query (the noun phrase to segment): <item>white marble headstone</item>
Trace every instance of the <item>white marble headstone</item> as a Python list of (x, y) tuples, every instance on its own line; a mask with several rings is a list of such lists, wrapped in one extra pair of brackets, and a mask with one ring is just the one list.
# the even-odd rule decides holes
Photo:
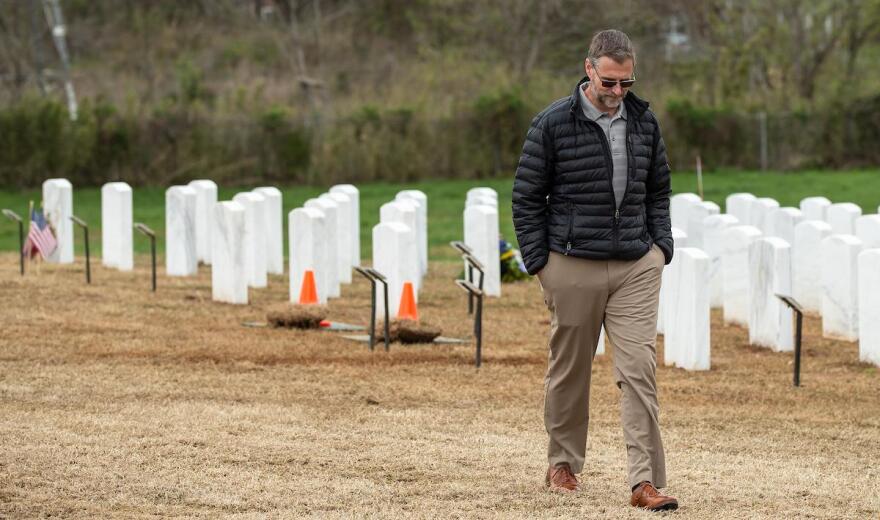
[(719, 308), (723, 306), (723, 280), (721, 266), (721, 255), (726, 241), (724, 235), (725, 228), (739, 224), (737, 218), (728, 214), (719, 214), (706, 217), (703, 222), (703, 249), (710, 261), (709, 271), (710, 303), (713, 308)]
[(470, 204), (470, 199), (478, 197), (485, 197), (489, 198), (494, 199), (495, 203), (494, 205), (497, 206), (497, 202), (498, 198), (497, 192), (493, 188), (485, 187), (476, 187), (468, 190), (466, 194), (466, 206)]
[(803, 220), (803, 216), (801, 210), (791, 207), (783, 207), (771, 211), (769, 217), (767, 237), (777, 237), (781, 238), (791, 245), (794, 241), (794, 229), (797, 224)]
[(218, 198), (218, 191), (217, 184), (211, 180), (202, 179), (192, 181), (187, 185), (194, 189), (197, 195), (196, 204), (195, 226), (196, 228), (196, 245), (197, 259), (206, 265), (211, 265), (211, 257), (212, 247), (211, 243), (212, 233), (214, 228), (213, 221), (215, 215), (214, 206), (217, 202)]
[(329, 189), (330, 193), (342, 193), (348, 195), (352, 203), (352, 207), (350, 215), (351, 221), (351, 258), (351, 266), (354, 267), (360, 266), (360, 254), (360, 216), (359, 193), (358, 188), (351, 184), (334, 185)]
[(858, 279), (858, 256), (862, 249), (862, 242), (853, 235), (833, 234), (822, 241), (822, 275), (823, 293), (821, 309), (823, 336), (855, 342), (858, 338)]
[(863, 249), (880, 248), (880, 215), (874, 214), (861, 216), (857, 218), (855, 224), (855, 234), (863, 243)]
[(734, 193), (725, 198), (725, 207), (726, 213), (735, 216), (741, 225), (748, 225), (751, 221), (750, 212), (751, 206), (756, 197), (750, 193)]
[(339, 192), (322, 194), (319, 198), (331, 200), (337, 204), (337, 226), (335, 234), (338, 238), (337, 251), (337, 266), (340, 283), (349, 284), (352, 280), (352, 268), (351, 263), (352, 253), (351, 220), (352, 202), (350, 198), (347, 194)]
[(693, 193), (680, 193), (670, 197), (670, 211), (671, 225), (687, 233), (689, 229), (689, 224), (691, 208), (702, 203), (702, 199), (697, 195)]
[(723, 283), (723, 315), (725, 323), (747, 326), (749, 317), (749, 282), (750, 278), (749, 249), (752, 242), (763, 235), (756, 227), (745, 225), (735, 225), (727, 228), (724, 233), (725, 239), (724, 247), (721, 252), (721, 263)]
[(854, 203), (844, 202), (832, 204), (827, 208), (826, 216), (826, 220), (831, 226), (833, 234), (847, 234), (851, 235), (855, 234), (855, 222), (858, 217), (862, 215), (862, 211), (860, 207)]
[(488, 296), (501, 297), (501, 291), (498, 212), (496, 208), (485, 205), (474, 205), (464, 208), (464, 243), (473, 250), (475, 256), (483, 265), (485, 269), (483, 291)]
[(213, 228), (211, 232), (211, 259), (212, 299), (216, 301), (234, 304), (247, 304), (249, 300), (247, 272), (245, 268), (245, 208), (237, 202), (231, 201), (224, 201), (214, 204), (211, 221)]
[(43, 210), (46, 220), (50, 224), (57, 242), (57, 247), (47, 258), (48, 262), (67, 264), (74, 262), (74, 234), (73, 223), (70, 218), (73, 214), (73, 193), (72, 184), (66, 179), (59, 178), (45, 180), (42, 187)]
[(671, 268), (672, 272), (670, 278), (674, 286), (667, 301), (669, 311), (666, 322), (666, 332), (664, 336), (664, 360), (667, 365), (672, 364), (687, 370), (710, 370), (710, 293), (708, 281), (709, 271), (709, 257), (698, 248), (685, 247), (676, 249)]
[(341, 296), (339, 269), (330, 267), (339, 265), (338, 254), (338, 212), (339, 206), (335, 201), (325, 198), (314, 198), (306, 201), (303, 207), (316, 209), (323, 213), (325, 218), (324, 231), (324, 237), (325, 247), (323, 260), (328, 267), (325, 272), (326, 294), (328, 298), (335, 298)]
[(831, 201), (825, 197), (821, 196), (816, 196), (814, 197), (808, 197), (801, 200), (799, 206), (802, 212), (804, 220), (816, 220), (825, 221), (827, 208), (831, 205)]
[(249, 287), (263, 288), (268, 285), (267, 271), (266, 220), (266, 199), (263, 195), (253, 192), (243, 192), (235, 195), (232, 199), (245, 209), (245, 236), (244, 240), (245, 248), (245, 268)]
[(761, 197), (754, 200), (750, 206), (749, 215), (750, 220), (749, 224), (758, 229), (765, 235), (769, 232), (769, 218), (772, 211), (780, 207), (779, 203), (774, 199), (767, 197)]
[(791, 296), (791, 245), (780, 237), (767, 237), (758, 239), (752, 242), (749, 249), (749, 317), (748, 324), (750, 344), (768, 347), (775, 351), (793, 351), (793, 341), (792, 310), (775, 295)]
[(283, 220), (283, 196), (281, 191), (275, 187), (258, 187), (253, 191), (264, 196), (266, 200), (265, 208), (267, 221), (266, 234), (267, 252), (266, 262), (267, 268), (267, 272), (273, 274), (284, 274), (284, 249)]
[[(661, 278), (661, 287), (659, 297), (657, 327), (657, 332), (661, 334), (665, 333), (669, 311), (666, 310), (669, 306), (668, 300), (675, 298), (676, 285), (672, 279), (674, 269), (673, 266), (677, 261), (675, 253), (669, 265), (664, 266)], [(674, 252), (681, 248), (690, 246), (688, 235), (682, 230), (676, 227), (672, 227), (671, 232), (674, 244)]]
[[(389, 315), (393, 318), (398, 316), (404, 283), (413, 281), (409, 278), (412, 272), (412, 265), (418, 265), (417, 250), (412, 247), (410, 235), (411, 231), (405, 224), (398, 222), (386, 222), (375, 225), (372, 232), (373, 248), (373, 268), (386, 277), (388, 285)], [(382, 319), (384, 314), (384, 298), (383, 291), (379, 290), (377, 294), (376, 314), (378, 319)], [(418, 299), (418, 293), (413, 282), (414, 296)]]
[(126, 182), (111, 182), (103, 185), (101, 191), (102, 223), (102, 262), (104, 266), (118, 269), (122, 271), (128, 271), (133, 269), (133, 200), (131, 187)]
[(313, 207), (308, 208), (297, 208), (288, 213), (289, 257), (289, 298), (291, 303), (299, 303), (306, 271), (312, 271), (319, 304), (326, 304), (328, 296), (328, 283), (330, 279), (329, 271), (336, 272), (325, 260), (327, 249), (326, 217), (324, 213)]
[(172, 186), (166, 190), (165, 212), (166, 216), (166, 274), (170, 276), (189, 276), (197, 273), (198, 265), (196, 247), (196, 232), (195, 223), (196, 215), (197, 193), (193, 188), (186, 186)]
[(417, 218), (417, 226), (416, 230), (417, 236), (417, 243), (421, 273), (423, 275), (427, 273), (428, 267), (428, 199), (426, 194), (419, 190), (410, 190), (401, 190), (396, 196), (396, 200), (410, 200), (416, 202)]
[(860, 361), (874, 364), (880, 367), (880, 248), (862, 250), (858, 258), (858, 271), (859, 289), (858, 293), (859, 335), (859, 357)]
[[(397, 222), (403, 224), (406, 228), (403, 246), (405, 250), (404, 255), (407, 260), (414, 259), (413, 265), (403, 264), (400, 268), (404, 269), (402, 276), (413, 283), (416, 291), (421, 287), (422, 274), (419, 260), (418, 237), (418, 208), (414, 201), (407, 199), (400, 199), (383, 204), (380, 208), (380, 223)], [(377, 247), (374, 242), (373, 248)]]
[(812, 220), (807, 220), (796, 225), (792, 253), (793, 293), (794, 297), (805, 310), (818, 313), (821, 309), (822, 295), (822, 241), (831, 234), (831, 226), (824, 221)]

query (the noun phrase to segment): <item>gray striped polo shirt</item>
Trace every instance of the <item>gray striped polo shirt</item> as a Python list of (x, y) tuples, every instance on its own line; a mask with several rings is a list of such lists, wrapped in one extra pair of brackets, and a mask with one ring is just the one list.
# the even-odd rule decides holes
[(606, 113), (596, 108), (586, 95), (583, 86), (580, 90), (580, 105), (585, 116), (599, 124), (603, 130), (610, 147), (613, 163), (613, 179), (612, 183), (618, 208), (619, 208), (623, 198), (628, 178), (627, 169), (628, 165), (626, 145), (626, 110), (623, 102), (619, 105), (619, 109), (613, 117), (609, 117)]

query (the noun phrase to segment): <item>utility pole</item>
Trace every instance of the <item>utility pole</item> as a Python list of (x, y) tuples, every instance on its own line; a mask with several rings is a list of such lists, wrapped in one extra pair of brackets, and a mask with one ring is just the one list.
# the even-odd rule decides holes
[(55, 46), (62, 64), (64, 79), (64, 85), (67, 101), (70, 119), (73, 121), (77, 120), (78, 106), (74, 89), (70, 74), (70, 62), (66, 42), (66, 34), (67, 30), (64, 24), (61, 8), (58, 0), (43, 0), (43, 7), (47, 23), (49, 25)]

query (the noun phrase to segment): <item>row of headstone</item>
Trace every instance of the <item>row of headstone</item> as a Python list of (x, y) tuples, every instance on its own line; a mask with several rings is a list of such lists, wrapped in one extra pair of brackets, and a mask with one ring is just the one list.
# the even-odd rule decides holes
[(708, 370), (710, 366), (710, 310), (711, 288), (710, 284), (712, 261), (702, 249), (703, 242), (713, 240), (712, 236), (706, 234), (702, 220), (716, 217), (720, 210), (714, 203), (704, 202), (695, 194), (681, 194), (672, 197), (670, 201), (671, 230), (675, 248), (672, 262), (662, 270), (657, 322), (657, 331), (664, 335), (664, 364), (691, 370)]
[[(404, 190), (397, 193), (394, 199), (381, 206), (379, 223), (372, 229), (373, 249), (372, 256), (373, 268), (386, 277), (388, 292), (388, 307), (390, 316), (394, 318), (398, 317), (401, 303), (408, 283), (412, 288), (412, 297), (417, 303), (423, 279), (428, 267), (428, 238), (427, 234), (428, 202), (427, 195), (418, 190)], [(378, 291), (376, 310), (378, 318), (383, 315), (385, 303), (383, 291)]]
[(306, 201), (301, 208), (297, 208), (288, 213), (289, 245), (289, 297), (291, 302), (297, 303), (306, 288), (307, 273), (311, 271), (319, 304), (325, 304), (329, 298), (341, 297), (341, 285), (352, 282), (352, 268), (360, 264), (359, 215), (359, 191), (351, 184), (333, 186), (328, 192)]
[(670, 201), (670, 213), (675, 251), (671, 262), (662, 271), (658, 311), (657, 330), (664, 335), (664, 364), (676, 366), (689, 370), (708, 370), (710, 366), (710, 313), (712, 262), (708, 255), (703, 251), (705, 242), (715, 240), (703, 225), (703, 220), (717, 217), (721, 210), (715, 203), (702, 201), (699, 196), (691, 193), (674, 195)]
[[(214, 300), (247, 304), (247, 287), (266, 287), (268, 274), (284, 274), (283, 258), (282, 195), (276, 187), (265, 187), (237, 194), (232, 201), (217, 203), (217, 185), (211, 180), (196, 180), (185, 186), (171, 186), (166, 192), (166, 273), (171, 276), (187, 276), (197, 273), (198, 263), (215, 264), (215, 255), (222, 255), (212, 274)], [(339, 294), (339, 283), (351, 282), (351, 267), (360, 264), (359, 210), (359, 193), (355, 186), (348, 184), (331, 187), (330, 192), (306, 204), (319, 207), (331, 214), (333, 226), (324, 225), (318, 234), (320, 248), (327, 250), (320, 261), (315, 263), (316, 271), (323, 275), (317, 285), (324, 299)], [(112, 182), (102, 186), (102, 245), (104, 265), (124, 270), (133, 269), (133, 207), (131, 186), (121, 182)], [(43, 186), (43, 201), (47, 218), (55, 231), (59, 246), (50, 260), (60, 262), (73, 262), (73, 235), (70, 217), (73, 213), (72, 185), (65, 179), (48, 179)], [(297, 279), (300, 273), (291, 273), (291, 300), (298, 294)], [(422, 193), (422, 228), (426, 230), (427, 200)], [(400, 198), (418, 200), (420, 192), (402, 192)], [(425, 234), (423, 246), (426, 267), (427, 254)], [(291, 230), (291, 250), (301, 251), (293, 246), (294, 234)], [(291, 265), (298, 264), (294, 257), (303, 255), (291, 255)]]
[[(199, 262), (209, 265), (213, 263), (213, 237), (217, 231), (217, 185), (211, 180), (196, 180), (186, 185), (172, 186), (166, 190), (166, 273), (171, 276), (189, 276), (197, 273)], [(258, 288), (267, 286), (267, 274), (283, 274), (282, 196), (279, 189), (272, 187), (262, 187), (249, 192), (242, 192), (235, 195), (232, 200), (239, 204), (244, 211), (244, 267), (248, 286)]]
[[(877, 275), (880, 271), (880, 215), (862, 215), (861, 208), (853, 203), (832, 203), (825, 197), (804, 198), (798, 208), (780, 208), (770, 200), (756, 198), (749, 194), (732, 194), (727, 201), (727, 209), (755, 226), (728, 225), (722, 234), (726, 249), (722, 251), (724, 321), (748, 326), (751, 344), (767, 346), (776, 350), (793, 349), (792, 312), (776, 295), (792, 295), (807, 311), (820, 312), (824, 337), (859, 342), (860, 360), (880, 364), (880, 325), (872, 299), (879, 290)], [(706, 229), (714, 229), (722, 225), (717, 219), (705, 219)], [(743, 291), (742, 280), (748, 280), (748, 292)], [(749, 256), (747, 262), (742, 254), (747, 247)]]
[[(166, 266), (170, 275), (186, 275), (194, 273), (193, 262), (210, 264), (210, 250), (211, 224), (213, 220), (213, 206), (216, 202), (217, 194), (216, 184), (208, 180), (199, 180), (166, 192), (166, 241), (170, 238)], [(103, 265), (125, 271), (133, 269), (133, 190), (126, 182), (110, 182), (102, 186), (101, 197), (102, 261)]]
[(704, 231), (703, 220), (707, 217), (720, 214), (720, 207), (712, 201), (703, 201), (698, 195), (691, 193), (682, 193), (670, 198), (670, 215), (672, 226), (687, 234), (689, 247), (703, 248), (703, 237)]
[[(824, 335), (852, 340), (858, 339), (858, 252), (868, 243), (880, 245), (880, 215), (862, 216), (858, 206), (848, 203), (833, 204), (821, 196), (803, 200), (800, 208), (783, 208), (773, 199), (738, 192), (727, 198), (728, 214), (720, 214), (719, 208), (693, 194), (680, 194), (671, 198), (670, 209), (676, 253), (668, 269), (664, 269), (657, 330), (665, 335), (665, 363), (690, 368), (708, 366), (708, 354), (704, 364), (682, 353), (708, 352), (708, 345), (693, 349), (693, 341), (703, 333), (703, 300), (711, 306), (723, 306), (725, 322), (748, 326), (750, 343), (781, 351), (793, 349), (792, 310), (776, 295), (798, 295), (807, 309), (821, 306)], [(679, 262), (692, 264), (686, 274), (682, 273)], [(805, 220), (804, 214), (829, 221)]]

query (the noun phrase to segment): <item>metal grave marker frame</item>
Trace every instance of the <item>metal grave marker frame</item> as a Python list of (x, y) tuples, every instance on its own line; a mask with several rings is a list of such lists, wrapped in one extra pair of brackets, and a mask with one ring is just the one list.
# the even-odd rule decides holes
[(155, 232), (143, 223), (136, 222), (133, 227), (139, 232), (149, 237), (151, 244), (151, 251), (152, 283), (152, 292), (156, 292), (157, 287), (156, 278), (156, 237)]
[(384, 341), (386, 353), (390, 350), (389, 333), (388, 283), (385, 277), (373, 268), (365, 268), (358, 266), (354, 266), (354, 270), (369, 280), (371, 284), (371, 312), (369, 334), (369, 347), (372, 352), (374, 350), (376, 321), (376, 287), (377, 283), (383, 284), (384, 298)]

